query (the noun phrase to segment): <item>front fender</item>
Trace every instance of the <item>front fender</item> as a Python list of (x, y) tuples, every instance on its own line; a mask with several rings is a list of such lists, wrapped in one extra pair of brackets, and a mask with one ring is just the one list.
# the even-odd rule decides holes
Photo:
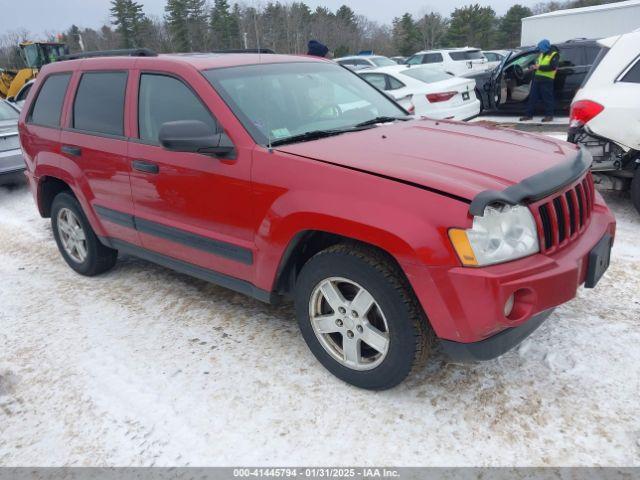
[(470, 221), (468, 215), (468, 204), (452, 198), (386, 178), (342, 167), (278, 152), (274, 154), (255, 152), (253, 171), (254, 201), (256, 208), (256, 248), (259, 253), (256, 259), (256, 282), (259, 287), (271, 290), (275, 282), (278, 267), (288, 247), (295, 238), (305, 231), (322, 231), (373, 245), (389, 253), (400, 265), (409, 264), (436, 266), (458, 265), (457, 257), (448, 239), (448, 228), (455, 226), (466, 226)]

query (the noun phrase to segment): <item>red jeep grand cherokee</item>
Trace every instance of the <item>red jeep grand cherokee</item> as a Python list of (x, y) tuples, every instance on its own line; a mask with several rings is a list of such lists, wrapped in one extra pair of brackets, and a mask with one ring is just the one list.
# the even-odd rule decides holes
[(44, 67), (22, 112), (19, 126), (29, 182), (42, 217), (50, 217), (59, 251), (72, 269), (84, 275), (97, 275), (111, 268), (122, 251), (272, 303), (282, 298), (293, 298), (302, 335), (318, 360), (337, 377), (361, 388), (382, 389), (397, 385), (428, 355), (436, 336), (446, 354), (460, 361), (491, 359), (505, 352), (537, 328), (556, 306), (573, 299), (579, 286), (593, 287), (607, 267), (616, 221), (593, 186), (589, 171), (590, 156), (573, 145), (540, 136), (470, 124), (410, 118), (401, 107), (353, 73), (329, 61), (307, 57), (247, 54), (152, 55), (143, 50), (126, 56), (70, 59)]

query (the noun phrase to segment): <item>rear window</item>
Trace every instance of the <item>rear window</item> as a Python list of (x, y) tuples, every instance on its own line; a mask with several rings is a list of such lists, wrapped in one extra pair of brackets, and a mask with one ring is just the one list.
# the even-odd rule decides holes
[(388, 58), (384, 57), (374, 57), (370, 59), (376, 66), (381, 67), (389, 66), (393, 66), (398, 65), (394, 61)]
[(10, 106), (1, 100), (0, 101), (0, 121), (13, 120), (18, 120), (18, 113)]
[(29, 121), (36, 124), (52, 127), (59, 127), (64, 98), (71, 76), (70, 72), (63, 74), (56, 74), (48, 76), (39, 92), (36, 100), (30, 114)]
[(83, 74), (77, 91), (73, 109), (73, 128), (89, 132), (120, 136), (124, 136), (124, 107), (127, 72), (90, 72)]
[(411, 68), (401, 72), (401, 74), (415, 79), (427, 83), (431, 83), (446, 80), (453, 78), (453, 75), (443, 72), (430, 70), (429, 68)]
[(485, 59), (480, 50), (466, 50), (468, 51), (463, 51), (449, 52), (449, 56), (450, 56), (452, 60), (457, 61), (480, 60)]

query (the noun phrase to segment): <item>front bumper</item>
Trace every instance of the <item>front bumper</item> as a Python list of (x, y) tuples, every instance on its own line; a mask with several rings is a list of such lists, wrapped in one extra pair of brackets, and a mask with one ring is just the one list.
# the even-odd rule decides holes
[(550, 309), (533, 316), (525, 323), (519, 326), (506, 329), (499, 333), (484, 340), (468, 343), (464, 343), (447, 340), (440, 340), (441, 347), (446, 355), (455, 362), (468, 363), (479, 361), (491, 360), (501, 355), (520, 343), (541, 325), (550, 315), (554, 309)]
[[(454, 267), (428, 267), (413, 265), (402, 265), (437, 336), (442, 340), (467, 344), (483, 341), (504, 331), (525, 325), (543, 313), (574, 298), (579, 287), (586, 280), (589, 253), (607, 233), (615, 237), (615, 219), (598, 194), (588, 228), (571, 244), (549, 255), (538, 254), (511, 262), (482, 268)], [(504, 307), (511, 294), (515, 295), (515, 304), (512, 313), (506, 317), (504, 313)]]

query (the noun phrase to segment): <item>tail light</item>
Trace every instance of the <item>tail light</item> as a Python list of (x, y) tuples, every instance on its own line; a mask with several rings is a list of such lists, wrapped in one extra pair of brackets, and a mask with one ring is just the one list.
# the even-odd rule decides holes
[(604, 107), (600, 104), (590, 100), (579, 100), (571, 105), (570, 116), (570, 127), (579, 127), (586, 124), (604, 110)]
[(428, 101), (431, 103), (434, 103), (447, 101), (454, 97), (458, 92), (454, 91), (450, 91), (448, 92), (443, 92), (427, 94), (426, 96)]

